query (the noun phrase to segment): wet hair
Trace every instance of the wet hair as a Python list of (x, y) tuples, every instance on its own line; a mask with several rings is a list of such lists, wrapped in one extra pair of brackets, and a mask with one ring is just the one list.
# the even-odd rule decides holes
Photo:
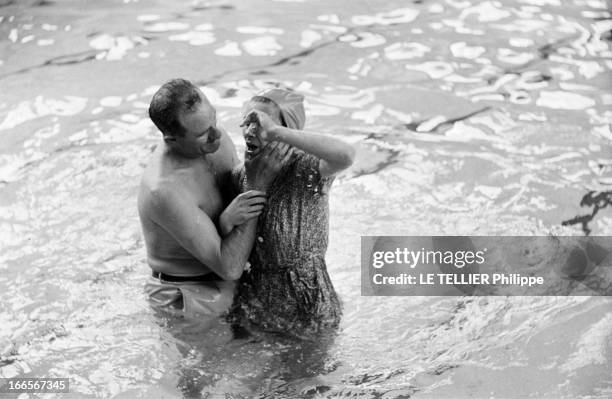
[(271, 104), (278, 110), (279, 114), (280, 121), (282, 126), (287, 127), (287, 124), (284, 118), (280, 108), (274, 101), (266, 97), (262, 96), (255, 96), (250, 99), (250, 102), (253, 102), (265, 104)]
[(159, 90), (154, 94), (149, 107), (149, 115), (154, 124), (164, 135), (175, 136), (184, 136), (186, 132), (184, 128), (179, 121), (178, 117), (181, 112), (192, 110), (194, 106), (202, 102), (200, 94), (197, 87), (189, 81), (184, 79), (172, 79), (161, 86)]

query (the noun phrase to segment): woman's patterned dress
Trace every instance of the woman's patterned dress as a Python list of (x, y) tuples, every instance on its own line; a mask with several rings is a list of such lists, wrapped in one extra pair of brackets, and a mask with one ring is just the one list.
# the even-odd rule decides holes
[(254, 324), (268, 331), (284, 332), (294, 336), (307, 337), (338, 325), (341, 317), (341, 304), (328, 275), (325, 260), (328, 241), (329, 214), (328, 193), (334, 177), (324, 178), (319, 175), (319, 159), (299, 150), (281, 171), (267, 192), (268, 198), (264, 212), (260, 215), (255, 243), (249, 259), (250, 267), (241, 277), (229, 318), (232, 322), (243, 325)]

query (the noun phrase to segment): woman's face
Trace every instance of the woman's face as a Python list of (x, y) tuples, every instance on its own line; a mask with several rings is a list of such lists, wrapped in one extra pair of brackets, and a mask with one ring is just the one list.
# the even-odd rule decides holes
[[(244, 136), (246, 146), (245, 159), (250, 159), (258, 154), (266, 145), (266, 141), (256, 134), (257, 129), (261, 127), (251, 124), (251, 128), (248, 126), (243, 126), (243, 138)], [(243, 119), (250, 112), (253, 110), (257, 110), (266, 113), (277, 124), (281, 125), (280, 109), (273, 103), (265, 103), (250, 101), (245, 104), (242, 114)]]

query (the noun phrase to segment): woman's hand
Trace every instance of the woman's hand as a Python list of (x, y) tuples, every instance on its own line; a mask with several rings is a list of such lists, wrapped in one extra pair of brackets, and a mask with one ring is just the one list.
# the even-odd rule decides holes
[(219, 224), (222, 235), (224, 236), (230, 233), (234, 227), (242, 224), (250, 219), (251, 219), (260, 215), (263, 209), (266, 199), (264, 191), (250, 190), (237, 196), (225, 209), (220, 216), (219, 220)]
[(267, 114), (258, 110), (251, 110), (244, 118), (240, 126), (248, 126), (248, 129), (252, 129), (252, 132), (259, 137), (258, 138), (264, 142), (276, 141), (278, 139), (276, 136), (276, 128), (280, 126), (274, 122)]

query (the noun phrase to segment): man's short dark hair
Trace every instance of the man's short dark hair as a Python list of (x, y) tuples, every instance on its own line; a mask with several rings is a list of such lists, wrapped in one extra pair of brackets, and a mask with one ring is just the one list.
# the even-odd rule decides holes
[(154, 124), (164, 135), (175, 136), (183, 136), (185, 133), (185, 129), (178, 120), (179, 112), (191, 110), (194, 106), (202, 101), (197, 87), (189, 81), (184, 79), (172, 79), (161, 86), (159, 90), (154, 94), (149, 107), (149, 115)]

